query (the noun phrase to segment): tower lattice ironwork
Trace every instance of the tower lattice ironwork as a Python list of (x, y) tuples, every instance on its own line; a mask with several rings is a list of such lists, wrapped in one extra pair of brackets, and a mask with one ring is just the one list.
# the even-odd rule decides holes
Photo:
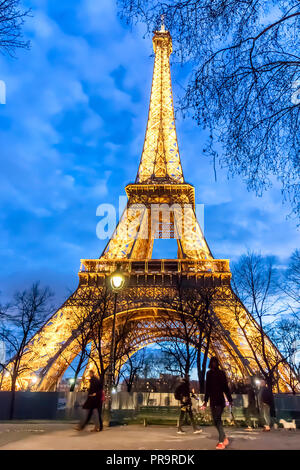
[[(74, 323), (74, 312), (83, 307), (77, 299), (87, 299), (95, 287), (104, 286), (105, 278), (117, 268), (122, 270), (127, 278), (126, 288), (119, 296), (117, 306), (117, 322), (119, 326), (131, 312), (132, 338), (136, 350), (158, 339), (165, 339), (166, 334), (160, 322), (164, 311), (160, 303), (161, 296), (174, 291), (174, 283), (178, 276), (195, 285), (209, 285), (222, 288), (228, 298), (234, 298), (230, 283), (231, 275), (228, 260), (214, 259), (196, 217), (194, 187), (185, 181), (180, 159), (175, 122), (169, 58), (172, 51), (172, 40), (170, 34), (162, 28), (154, 33), (153, 43), (155, 58), (148, 122), (140, 164), (135, 182), (126, 186), (128, 203), (117, 227), (99, 259), (81, 259), (78, 288), (30, 341), (23, 359), (22, 373), (17, 380), (18, 388), (44, 391), (55, 390), (65, 371), (78, 353), (80, 347), (76, 339), (79, 333)], [(245, 326), (242, 330), (236, 320), (236, 314), (224, 304), (215, 310), (215, 314), (223, 334), (211, 346), (211, 352), (220, 357), (229, 374), (233, 367), (241, 378), (256, 371), (254, 353), (246, 338), (257, 334), (255, 321), (240, 301), (237, 308)], [(178, 248), (177, 259), (152, 259), (153, 241), (159, 238), (176, 238)], [(289, 390), (288, 379), (291, 372), (287, 364), (282, 361), (279, 365), (279, 388), (283, 391)], [(105, 321), (107, 326), (102, 343), (110, 343), (111, 335), (112, 312), (108, 310)], [(270, 340), (265, 336), (269, 357), (279, 358), (280, 354)], [(2, 389), (10, 389), (10, 379), (7, 373), (2, 382)], [(33, 383), (32, 376), (38, 377)]]

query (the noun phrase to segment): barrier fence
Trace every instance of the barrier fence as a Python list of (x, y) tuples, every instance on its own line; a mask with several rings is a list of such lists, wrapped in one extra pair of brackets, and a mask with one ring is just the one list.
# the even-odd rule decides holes
[[(79, 419), (82, 412), (82, 405), (86, 398), (86, 392), (16, 392), (14, 414), (14, 419), (19, 420), (75, 420)], [(122, 423), (139, 416), (141, 409), (144, 411), (151, 408), (156, 408), (156, 412), (170, 408), (174, 409), (179, 404), (172, 393), (132, 392), (134, 393), (118, 392), (113, 395), (112, 400), (113, 419), (117, 422)], [(276, 415), (278, 419), (282, 418), (287, 419), (295, 419), (300, 422), (300, 395), (276, 394), (275, 399)], [(8, 420), (11, 398), (11, 392), (0, 391), (0, 420)], [(247, 395), (233, 395), (233, 408), (241, 417), (248, 404), (248, 399)], [(199, 395), (200, 403), (203, 401), (203, 395)], [(194, 400), (194, 408), (197, 409), (197, 402)]]

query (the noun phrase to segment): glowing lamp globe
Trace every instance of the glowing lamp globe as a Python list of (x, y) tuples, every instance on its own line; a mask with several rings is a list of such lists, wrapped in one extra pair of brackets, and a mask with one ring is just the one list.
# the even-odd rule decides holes
[(125, 283), (125, 279), (122, 273), (118, 272), (116, 272), (112, 274), (110, 278), (110, 282), (111, 286), (114, 291), (119, 291), (123, 288)]

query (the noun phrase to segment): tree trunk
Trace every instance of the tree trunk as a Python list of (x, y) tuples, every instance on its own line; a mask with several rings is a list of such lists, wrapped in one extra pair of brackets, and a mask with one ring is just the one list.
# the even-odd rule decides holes
[(185, 366), (184, 370), (185, 376), (188, 376), (190, 372), (190, 361), (188, 360), (185, 365)]
[(267, 375), (266, 380), (266, 382), (267, 386), (272, 393), (273, 393), (273, 373), (271, 372)]
[(201, 390), (201, 349), (198, 348), (197, 351), (197, 371), (199, 387), (200, 393), (202, 393)]
[(70, 392), (73, 392), (75, 389), (77, 379), (78, 375), (77, 371), (76, 371), (73, 378), (73, 382), (70, 387)]
[(210, 345), (211, 329), (207, 337), (206, 344), (204, 352), (204, 355), (202, 363), (201, 376), (199, 384), (200, 386), (200, 392), (201, 394), (205, 393), (205, 375), (207, 364), (209, 349)]
[(200, 394), (204, 394), (205, 392), (205, 371), (206, 369), (204, 365), (204, 360), (203, 363), (200, 376), (199, 384), (200, 390)]
[(15, 405), (16, 382), (17, 378), (16, 374), (13, 374), (12, 380), (11, 391), (11, 397), (9, 413), (9, 420), (13, 420), (14, 417)]

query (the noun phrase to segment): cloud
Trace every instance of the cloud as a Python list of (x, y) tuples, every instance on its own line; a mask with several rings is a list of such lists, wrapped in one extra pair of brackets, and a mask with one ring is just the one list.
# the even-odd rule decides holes
[[(119, 195), (124, 195), (124, 185), (135, 179), (142, 150), (147, 118), (153, 66), (151, 37), (144, 40), (140, 28), (131, 31), (122, 24), (116, 14), (115, 2), (110, 0), (83, 0), (71, 3), (67, 1), (27, 0), (23, 3), (32, 9), (33, 16), (24, 25), (25, 36), (31, 39), (31, 51), (19, 51), (17, 60), (0, 56), (0, 80), (5, 80), (7, 87), (7, 105), (0, 105), (0, 156), (1, 240), (0, 253), (5, 260), (5, 271), (2, 275), (3, 289), (13, 284), (35, 280), (38, 273), (59, 289), (64, 278), (66, 285), (76, 285), (80, 258), (98, 257), (106, 243), (96, 238), (96, 208), (101, 202), (118, 203)], [(190, 119), (184, 121), (179, 117), (177, 124), (180, 150), (186, 179), (196, 186), (196, 201), (205, 204), (205, 233), (212, 250), (219, 257), (236, 257), (248, 248), (259, 249), (264, 253), (273, 253), (282, 258), (287, 257), (298, 244), (294, 221), (285, 219), (289, 208), (281, 206), (280, 188), (275, 187), (260, 199), (249, 193), (240, 179), (228, 180), (225, 172), (219, 169), (216, 183), (211, 163), (202, 153), (204, 136)], [(176, 65), (172, 71), (175, 94), (186, 81), (186, 72)]]

